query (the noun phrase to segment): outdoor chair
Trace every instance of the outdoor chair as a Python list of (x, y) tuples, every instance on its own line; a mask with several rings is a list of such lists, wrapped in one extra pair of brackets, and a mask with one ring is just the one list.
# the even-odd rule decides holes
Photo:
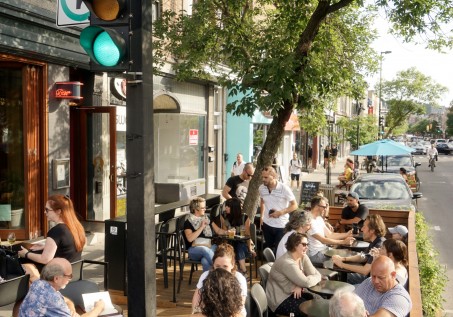
[(263, 255), (265, 259), (269, 264), (269, 262), (273, 263), (276, 260), (274, 252), (269, 248), (265, 248), (263, 251)]
[(268, 304), (266, 294), (264, 288), (258, 283), (256, 283), (252, 286), (251, 291), (251, 295), (253, 300), (257, 307), (257, 316), (262, 317), (267, 317), (268, 315)]
[(26, 274), (18, 277), (3, 281), (0, 285), (0, 307), (12, 304), (23, 299), (26, 295), (28, 291), (29, 285), (29, 281), (30, 275)]
[(272, 266), (268, 263), (259, 267), (258, 270), (260, 278), (260, 283), (265, 290), (266, 288), (266, 286), (269, 275), (270, 273), (271, 267)]

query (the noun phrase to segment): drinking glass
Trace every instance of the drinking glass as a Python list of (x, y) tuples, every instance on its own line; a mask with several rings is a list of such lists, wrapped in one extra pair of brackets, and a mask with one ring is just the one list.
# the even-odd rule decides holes
[(10, 245), (11, 246), (15, 243), (16, 239), (16, 236), (14, 232), (12, 232), (8, 234), (8, 242)]

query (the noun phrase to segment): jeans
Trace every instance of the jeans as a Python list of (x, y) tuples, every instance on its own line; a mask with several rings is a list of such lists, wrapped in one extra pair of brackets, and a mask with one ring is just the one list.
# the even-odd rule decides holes
[(212, 259), (213, 259), (214, 252), (217, 247), (216, 245), (212, 245), (211, 248), (210, 248), (203, 246), (190, 247), (188, 250), (188, 254), (190, 259), (197, 261), (201, 261), (201, 263), (203, 267), (203, 271), (207, 271), (212, 267), (213, 263)]
[(272, 227), (268, 225), (264, 222), (262, 228), (264, 238), (265, 240), (264, 248), (268, 247), (271, 248), (275, 255), (279, 243), (285, 233), (285, 229), (283, 228), (278, 228)]
[(322, 264), (326, 261), (330, 259), (330, 258), (325, 256), (322, 252), (319, 252), (312, 256), (309, 256), (310, 260), (313, 264)]
[(240, 241), (236, 241), (234, 245), (234, 247), (236, 255), (236, 260), (242, 260), (246, 258), (249, 253), (247, 244), (244, 242)]
[(353, 285), (362, 283), (368, 276), (358, 273), (347, 273), (347, 281), (348, 283)]

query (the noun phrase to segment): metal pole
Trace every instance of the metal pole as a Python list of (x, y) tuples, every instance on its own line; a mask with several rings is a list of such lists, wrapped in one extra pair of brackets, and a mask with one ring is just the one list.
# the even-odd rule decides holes
[(380, 75), (379, 94), (379, 102), (378, 121), (378, 139), (382, 139), (383, 131), (383, 127), (380, 122), (381, 122), (381, 118), (382, 98), (382, 73), (383, 55), (385, 54), (389, 54), (392, 52), (390, 51), (382, 51), (384, 52), (380, 52)]
[[(326, 172), (326, 182), (327, 184), (331, 184), (331, 180), (330, 178), (331, 174), (330, 159), (330, 151), (328, 151), (328, 158)], [(327, 146), (331, 146), (331, 139), (330, 141), (331, 133), (331, 125), (329, 120), (328, 125), (328, 143), (326, 146), (327, 149)]]

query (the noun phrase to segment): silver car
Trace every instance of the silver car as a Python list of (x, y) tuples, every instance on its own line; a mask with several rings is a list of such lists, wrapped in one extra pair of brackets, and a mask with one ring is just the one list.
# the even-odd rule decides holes
[(423, 196), (420, 192), (414, 193), (412, 191), (402, 176), (398, 174), (382, 173), (368, 173), (359, 176), (351, 187), (350, 191), (358, 194), (360, 203), (364, 204), (369, 208), (378, 209), (388, 207), (394, 207), (403, 209), (407, 208), (413, 210), (415, 210), (414, 200)]

